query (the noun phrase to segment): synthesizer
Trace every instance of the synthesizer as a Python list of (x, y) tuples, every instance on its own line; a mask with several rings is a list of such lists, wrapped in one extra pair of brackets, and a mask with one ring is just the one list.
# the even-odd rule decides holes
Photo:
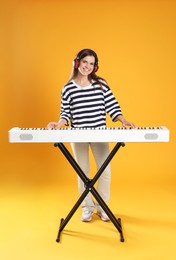
[(62, 128), (57, 130), (53, 129), (37, 128), (23, 128), (15, 127), (9, 130), (8, 133), (9, 142), (12, 143), (56, 143), (87, 142), (168, 142), (170, 133), (168, 128), (164, 126), (158, 127), (146, 127), (128, 128), (126, 129), (121, 127), (111, 128)]

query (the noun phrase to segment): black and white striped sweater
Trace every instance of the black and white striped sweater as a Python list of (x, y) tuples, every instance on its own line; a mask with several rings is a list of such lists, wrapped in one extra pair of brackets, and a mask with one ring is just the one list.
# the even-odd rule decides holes
[(122, 114), (121, 109), (118, 102), (115, 98), (112, 92), (106, 82), (102, 81), (102, 87), (96, 82), (94, 82), (88, 86), (84, 87), (80, 87), (80, 86), (76, 84), (74, 80), (72, 80), (63, 87), (62, 92), (61, 107), (60, 118), (63, 118), (67, 120), (67, 122), (71, 121), (71, 127), (82, 128), (89, 128), (106, 127), (106, 113), (108, 113), (113, 122), (116, 117)]

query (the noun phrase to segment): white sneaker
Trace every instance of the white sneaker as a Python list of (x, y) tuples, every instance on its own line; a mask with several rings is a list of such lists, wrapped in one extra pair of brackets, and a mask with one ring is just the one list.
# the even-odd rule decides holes
[(92, 219), (93, 212), (89, 211), (90, 210), (87, 210), (83, 211), (81, 218), (82, 221), (85, 222), (90, 222)]
[(107, 214), (103, 211), (97, 211), (97, 215), (101, 218), (101, 220), (106, 222), (110, 221), (110, 219)]

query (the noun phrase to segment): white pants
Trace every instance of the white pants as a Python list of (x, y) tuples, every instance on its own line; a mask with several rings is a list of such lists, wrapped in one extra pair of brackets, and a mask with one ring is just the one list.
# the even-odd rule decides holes
[[(71, 145), (75, 159), (82, 170), (89, 179), (90, 179), (90, 172), (89, 151), (89, 147), (90, 147), (94, 157), (96, 163), (97, 169), (98, 170), (102, 165), (105, 160), (109, 154), (109, 147), (108, 143), (72, 143)], [(98, 180), (97, 191), (104, 201), (107, 203), (110, 197), (110, 186), (111, 176), (110, 165), (108, 165)], [(96, 207), (98, 212), (102, 210), (98, 203), (93, 201), (90, 191), (82, 203), (83, 210), (87, 210), (87, 209), (93, 212), (94, 208)], [(81, 195), (84, 192), (85, 188), (83, 181), (78, 176), (78, 188)]]

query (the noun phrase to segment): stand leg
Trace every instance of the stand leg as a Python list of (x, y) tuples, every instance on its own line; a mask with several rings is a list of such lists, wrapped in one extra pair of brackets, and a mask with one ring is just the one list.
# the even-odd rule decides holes
[(89, 182), (89, 180), (80, 167), (72, 156), (68, 150), (64, 145), (63, 143), (55, 143), (54, 146), (59, 148), (69, 162), (77, 173), (82, 180), (85, 184)]
[[(60, 237), (62, 229), (61, 231), (59, 228), (58, 234), (56, 240), (56, 242), (60, 242)], [(60, 222), (60, 226), (61, 226), (63, 221), (64, 221), (63, 217)]]
[(99, 169), (98, 172), (97, 172), (92, 180), (92, 186), (94, 185), (101, 175), (107, 166), (113, 158), (121, 146), (124, 147), (125, 145), (125, 143), (117, 143), (112, 150), (102, 165)]
[(81, 204), (82, 202), (89, 192), (88, 188), (87, 190), (86, 188), (85, 190), (80, 197), (69, 213), (65, 219), (62, 218), (61, 220), (59, 229), (57, 237), (56, 242), (59, 242), (60, 240), (60, 236), (62, 231), (67, 224), (78, 208)]
[(87, 177), (77, 163), (63, 143), (55, 143), (54, 146), (59, 148), (75, 170), (84, 183), (85, 185), (85, 190), (80, 197), (70, 212), (65, 219), (61, 218), (60, 226), (57, 237), (56, 242), (60, 242), (60, 236), (62, 231), (73, 215), (82, 202), (89, 192), (93, 193), (92, 194), (106, 213), (109, 217), (112, 222), (119, 232), (120, 234), (120, 241), (124, 243), (124, 240), (121, 223), (121, 219), (119, 217), (118, 220), (117, 220), (109, 208), (103, 200), (99, 194), (93, 186), (99, 178), (118, 150), (121, 146), (125, 146), (125, 144), (123, 143), (117, 143), (110, 153), (109, 155), (96, 174), (92, 180), (88, 179)]
[(111, 221), (119, 232), (120, 234), (120, 241), (123, 242), (124, 242), (123, 231), (122, 232), (121, 220), (120, 218), (116, 219), (116, 218), (110, 209), (101, 197), (94, 187), (91, 190), (91, 192), (99, 204), (103, 209), (106, 213), (110, 219)]

